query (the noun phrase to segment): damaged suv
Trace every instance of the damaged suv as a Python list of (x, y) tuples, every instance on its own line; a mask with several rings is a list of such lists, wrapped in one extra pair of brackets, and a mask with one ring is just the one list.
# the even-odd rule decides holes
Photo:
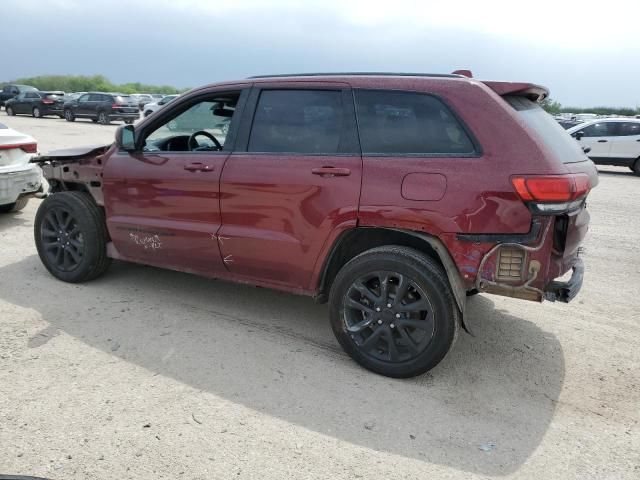
[[(331, 74), (279, 75), (211, 85), (190, 91), (135, 126), (121, 126), (112, 145), (55, 152), (38, 158), (52, 191), (40, 206), (35, 223), (35, 240), (41, 260), (54, 277), (69, 282), (88, 281), (106, 272), (112, 258), (308, 295), (329, 304), (331, 324), (339, 343), (355, 360), (368, 369), (391, 377), (410, 377), (430, 370), (444, 358), (464, 321), (466, 296), (482, 291), (533, 301), (571, 301), (582, 285), (583, 265), (578, 249), (588, 229), (587, 194), (598, 182), (596, 170), (577, 144), (537, 103), (549, 94), (545, 88), (527, 83), (480, 81), (459, 75), (335, 73)], [(572, 270), (569, 281), (556, 280)]]

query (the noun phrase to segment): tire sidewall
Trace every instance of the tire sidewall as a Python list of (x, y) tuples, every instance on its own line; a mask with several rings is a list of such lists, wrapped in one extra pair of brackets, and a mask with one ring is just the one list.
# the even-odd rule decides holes
[(72, 111), (68, 109), (64, 111), (64, 116), (65, 120), (70, 121), (70, 122), (74, 121), (74, 115)]
[(33, 117), (37, 118), (41, 118), (41, 116), (42, 116), (39, 108), (38, 107), (34, 107), (33, 112), (32, 110)]
[(9, 116), (14, 116), (15, 114), (13, 109), (10, 105), (9, 107), (5, 107), (6, 114)]
[[(426, 270), (406, 262), (401, 257), (384, 259), (379, 254), (353, 259), (339, 272), (331, 289), (329, 303), (331, 326), (341, 346), (355, 360), (366, 368), (380, 374), (393, 377), (404, 378), (419, 375), (431, 369), (441, 361), (449, 350), (455, 337), (456, 321), (450, 296), (446, 294), (449, 287), (436, 275), (431, 274)], [(344, 295), (355, 280), (374, 270), (395, 272), (408, 276), (425, 292), (433, 309), (434, 325), (433, 336), (428, 346), (416, 357), (407, 361), (395, 363), (387, 362), (365, 355), (356, 345), (346, 329), (343, 304)]]
[[(74, 193), (57, 193), (49, 196), (42, 202), (36, 214), (34, 225), (34, 232), (36, 247), (42, 263), (52, 275), (61, 280), (68, 282), (75, 282), (84, 280), (88, 272), (92, 271), (96, 264), (100, 248), (104, 246), (104, 239), (100, 240), (98, 236), (100, 231), (94, 224), (91, 216), (80, 202), (71, 198)], [(71, 212), (84, 238), (84, 250), (83, 257), (77, 268), (70, 272), (66, 272), (59, 270), (50, 264), (42, 245), (41, 230), (46, 213), (56, 207), (61, 207)]]

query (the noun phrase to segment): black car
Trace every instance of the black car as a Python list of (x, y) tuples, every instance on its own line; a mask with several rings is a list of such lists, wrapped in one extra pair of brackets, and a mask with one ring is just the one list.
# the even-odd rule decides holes
[(113, 93), (89, 92), (76, 99), (64, 103), (63, 110), (63, 115), (66, 120), (71, 122), (78, 118), (87, 118), (102, 124), (108, 124), (114, 120), (121, 120), (128, 124), (132, 124), (135, 120), (139, 118), (139, 107), (137, 102), (128, 95)]
[(5, 102), (17, 96), (21, 93), (29, 91), (36, 91), (38, 90), (34, 87), (26, 85), (11, 84), (3, 86), (0, 92), (0, 107), (5, 105)]
[(27, 91), (21, 93), (17, 96), (5, 102), (5, 108), (7, 115), (27, 114), (37, 118), (50, 115), (56, 115), (63, 119), (64, 92), (60, 91), (50, 91), (46, 92), (40, 91)]

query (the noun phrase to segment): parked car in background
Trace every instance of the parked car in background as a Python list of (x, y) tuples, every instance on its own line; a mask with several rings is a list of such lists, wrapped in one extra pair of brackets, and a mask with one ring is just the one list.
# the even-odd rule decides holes
[(568, 129), (580, 124), (584, 123), (583, 121), (573, 120), (564, 119), (560, 119), (556, 118), (556, 120), (564, 129)]
[(167, 95), (163, 94), (151, 94), (152, 98), (153, 96), (154, 101), (158, 101), (165, 97)]
[(7, 115), (27, 114), (37, 118), (53, 115), (63, 118), (64, 91), (52, 91), (48, 92), (36, 91), (28, 91), (19, 94), (18, 96), (5, 102), (5, 108)]
[[(361, 365), (385, 376), (406, 377), (421, 374), (437, 365), (449, 351), (460, 326), (465, 327), (466, 294), (485, 292), (533, 301), (571, 301), (582, 286), (584, 264), (578, 253), (590, 222), (585, 199), (598, 182), (597, 171), (574, 140), (536, 103), (549, 93), (534, 84), (474, 80), (459, 75), (373, 74), (313, 74), (253, 78), (207, 86), (190, 91), (134, 126), (119, 127), (114, 145), (62, 151), (38, 158), (53, 191), (41, 204), (35, 219), (35, 241), (40, 259), (53, 276), (67, 282), (84, 282), (104, 274), (113, 258), (305, 294), (329, 303), (330, 323), (341, 346)], [(216, 127), (228, 119), (228, 134)], [(555, 280), (572, 270), (569, 281)]]
[(148, 103), (144, 108), (144, 115), (145, 117), (158, 110), (179, 96), (177, 95), (167, 95), (157, 102)]
[(607, 118), (585, 122), (567, 130), (583, 147), (590, 149), (587, 154), (594, 163), (604, 165), (625, 166), (630, 168), (636, 175), (640, 175), (640, 119), (626, 118)]
[(143, 110), (144, 106), (150, 103), (155, 101), (153, 97), (151, 95), (147, 94), (131, 94), (130, 96), (133, 100), (137, 102), (140, 110)]
[(6, 101), (17, 96), (21, 93), (29, 91), (36, 91), (38, 90), (34, 87), (26, 85), (10, 84), (9, 85), (5, 85), (0, 93), (0, 107), (4, 106)]
[(78, 118), (86, 118), (102, 124), (107, 124), (115, 120), (121, 120), (128, 124), (132, 123), (139, 118), (139, 108), (137, 102), (128, 95), (109, 93), (95, 92), (91, 92), (83, 95), (76, 99), (64, 103), (63, 108), (63, 114), (65, 119), (71, 122)]
[(73, 93), (67, 93), (65, 96), (65, 101), (74, 100), (87, 93), (88, 92), (75, 92)]
[(37, 153), (37, 144), (35, 139), (12, 129), (0, 123), (0, 213), (6, 213), (18, 211), (25, 207), (30, 197), (40, 192), (43, 182), (42, 172), (39, 166), (29, 162)]

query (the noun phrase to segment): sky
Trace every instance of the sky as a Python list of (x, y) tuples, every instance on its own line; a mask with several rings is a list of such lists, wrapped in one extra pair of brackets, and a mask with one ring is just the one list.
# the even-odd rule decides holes
[(295, 1), (289, 0), (1, 0), (2, 11), (0, 81), (44, 74), (103, 74), (116, 83), (135, 82), (191, 87), (258, 74), (341, 71), (378, 71), (448, 73), (458, 69), (470, 69), (476, 78), (534, 82), (550, 88), (551, 97), (568, 106), (640, 106), (640, 0), (578, 1), (561, 0), (509, 1), (473, 0), (352, 0)]

